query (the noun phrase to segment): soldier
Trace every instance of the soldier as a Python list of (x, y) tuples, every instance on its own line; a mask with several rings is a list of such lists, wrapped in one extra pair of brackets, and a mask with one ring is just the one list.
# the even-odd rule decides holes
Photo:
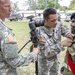
[[(66, 25), (61, 24), (63, 23), (58, 22), (58, 19), (56, 10), (52, 8), (48, 8), (44, 10), (43, 14), (44, 22), (44, 26), (42, 26), (38, 28), (37, 28), (39, 40), (39, 44), (40, 50), (41, 51), (38, 56), (38, 66), (39, 74), (37, 75), (48, 75), (49, 72), (49, 75), (58, 75), (58, 67), (59, 69), (57, 55), (61, 52), (59, 51), (63, 51), (64, 50), (64, 46), (70, 46), (72, 43), (73, 37)], [(71, 39), (68, 39), (61, 41), (61, 35), (65, 36), (66, 37)]]
[[(73, 44), (69, 47), (68, 48), (66, 53), (64, 65), (61, 69), (61, 73), (64, 75), (75, 75), (75, 36), (74, 39)], [(71, 30), (72, 34), (75, 34), (75, 13), (72, 14), (70, 20), (71, 18)]]
[(40, 51), (39, 48), (35, 48), (32, 50), (34, 51), (28, 54), (20, 55), (18, 54), (18, 50), (17, 43), (14, 37), (14, 35), (10, 29), (6, 26), (5, 25), (3, 22), (5, 19), (6, 17), (7, 19), (10, 15), (12, 10), (10, 2), (10, 0), (0, 0), (0, 75), (18, 75), (17, 72), (17, 67), (22, 66), (29, 65), (31, 61), (36, 60), (37, 59), (37, 55), (39, 52)]

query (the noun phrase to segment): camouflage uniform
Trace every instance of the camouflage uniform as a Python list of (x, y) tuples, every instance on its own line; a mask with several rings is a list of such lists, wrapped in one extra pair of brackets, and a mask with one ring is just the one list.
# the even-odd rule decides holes
[[(64, 65), (61, 69), (61, 73), (64, 75), (74, 75), (71, 70), (68, 64), (67, 58), (68, 60), (67, 56), (67, 52), (66, 51), (65, 62), (64, 60)], [(75, 43), (74, 44), (73, 43), (71, 47), (67, 47), (69, 48), (67, 49), (69, 52), (72, 60), (75, 65)], [(75, 38), (74, 41), (75, 42)]]
[(32, 53), (25, 55), (27, 54), (23, 55), (19, 55), (18, 52), (17, 43), (14, 37), (14, 35), (9, 28), (5, 26), (3, 22), (0, 20), (0, 75), (17, 75), (17, 69), (16, 68), (20, 66), (22, 66), (29, 65), (31, 61), (35, 60), (37, 56), (33, 51)]
[[(73, 74), (69, 66), (68, 67), (68, 63), (67, 58), (68, 60), (67, 56), (67, 52), (66, 54), (64, 64), (64, 65), (61, 69), (63, 69), (63, 71), (61, 70), (62, 74), (65, 75), (73, 75)], [(75, 43), (74, 44), (73, 43), (71, 47), (67, 47), (69, 48), (67, 49), (69, 52), (72, 60), (75, 65)], [(75, 42), (75, 38), (74, 41)]]
[(69, 29), (64, 25), (61, 24), (63, 23), (58, 22), (57, 26), (55, 27), (57, 28), (52, 29), (48, 29), (44, 26), (38, 28), (39, 40), (41, 38), (46, 40), (47, 41), (43, 41), (41, 42), (40, 40), (39, 44), (41, 51), (38, 56), (38, 65), (39, 75), (47, 75), (49, 72), (49, 75), (58, 75), (58, 66), (59, 68), (58, 63), (57, 54), (59, 54), (61, 50), (62, 52), (64, 49), (64, 48), (61, 44), (61, 35), (66, 36), (67, 36), (68, 33), (70, 33)]
[[(73, 74), (69, 66), (68, 67), (68, 63), (67, 58), (68, 60), (67, 56), (67, 52), (66, 51), (65, 62), (64, 60), (64, 65), (61, 69), (62, 74), (65, 75), (73, 75)], [(74, 42), (70, 47), (69, 46), (67, 50), (69, 51), (70, 55), (71, 58), (74, 64), (75, 64), (75, 36), (74, 38)], [(71, 24), (71, 31), (74, 35), (75, 33), (75, 23), (73, 27)], [(62, 71), (62, 69), (63, 69), (63, 70)]]

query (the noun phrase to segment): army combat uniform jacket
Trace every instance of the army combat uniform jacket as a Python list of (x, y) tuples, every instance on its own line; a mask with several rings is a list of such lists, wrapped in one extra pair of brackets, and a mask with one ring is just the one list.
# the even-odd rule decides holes
[[(64, 25), (61, 24), (63, 23), (58, 22), (57, 26), (55, 27), (57, 28), (49, 29), (44, 26), (40, 27), (37, 29), (38, 31), (39, 36), (38, 34), (39, 39), (41, 39), (43, 40), (39, 42), (39, 46), (41, 50), (40, 54), (38, 55), (38, 59), (39, 71), (39, 75), (47, 75), (48, 71), (49, 71), (50, 74), (48, 75), (59, 75), (57, 73), (58, 69), (57, 54), (59, 54), (61, 50), (62, 52), (64, 49), (64, 48), (61, 44), (61, 35), (65, 36), (66, 37), (70, 32), (70, 30)], [(46, 41), (43, 41), (44, 40)]]
[[(73, 45), (67, 48), (67, 51), (66, 51), (65, 61), (64, 61), (64, 67), (61, 68), (61, 72), (63, 75), (75, 75), (75, 39), (74, 39), (74, 43), (72, 44)], [(71, 65), (71, 68), (70, 68)], [(72, 70), (71, 70), (72, 69)]]
[[(61, 69), (61, 71), (63, 74), (64, 75), (75, 75), (75, 38), (74, 36), (74, 40), (71, 46), (67, 48), (66, 54), (65, 58), (64, 65)], [(71, 33), (74, 34), (75, 34), (75, 25), (71, 25)]]
[(30, 65), (29, 64), (30, 62), (36, 59), (37, 55), (33, 52), (29, 54), (21, 55), (18, 54), (18, 50), (17, 43), (15, 39), (13, 34), (9, 28), (5, 26), (3, 22), (0, 20), (0, 75), (17, 75), (17, 71), (16, 68), (20, 66)]

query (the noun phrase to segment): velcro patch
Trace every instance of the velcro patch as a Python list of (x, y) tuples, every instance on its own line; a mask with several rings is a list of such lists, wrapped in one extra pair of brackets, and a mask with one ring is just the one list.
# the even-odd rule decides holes
[(44, 42), (45, 44), (46, 40), (43, 38), (39, 38), (39, 42)]
[(15, 43), (16, 41), (16, 40), (12, 35), (8, 35), (8, 42)]

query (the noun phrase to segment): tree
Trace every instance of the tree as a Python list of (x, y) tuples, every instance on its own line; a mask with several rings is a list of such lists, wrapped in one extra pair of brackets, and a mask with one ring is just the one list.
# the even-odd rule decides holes
[(75, 10), (75, 0), (72, 0), (69, 7), (70, 10)]
[(35, 10), (37, 6), (37, 0), (28, 0), (27, 3), (27, 4), (29, 8), (27, 9), (31, 10)]
[(17, 0), (15, 3), (11, 2), (13, 8), (13, 12), (19, 11), (18, 2)]
[(59, 3), (58, 4), (58, 0), (38, 0), (38, 9), (44, 9), (49, 7), (57, 9), (61, 7)]
[(63, 6), (59, 9), (61, 10), (65, 11), (64, 12), (69, 9), (68, 7), (64, 6)]

